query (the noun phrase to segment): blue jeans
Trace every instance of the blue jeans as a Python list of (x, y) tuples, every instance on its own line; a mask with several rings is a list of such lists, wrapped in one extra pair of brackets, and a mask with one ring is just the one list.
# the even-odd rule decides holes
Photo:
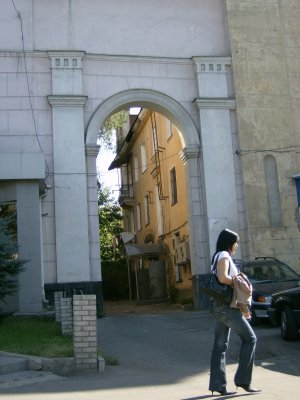
[(227, 382), (226, 377), (226, 360), (225, 355), (228, 345), (231, 329), (233, 329), (241, 339), (242, 342), (240, 351), (238, 368), (236, 372), (234, 380), (235, 384), (240, 384), (249, 385), (251, 382), (255, 351), (257, 338), (248, 321), (243, 316), (239, 309), (231, 308), (227, 305), (218, 305), (212, 301), (211, 308), (211, 313), (216, 321), (214, 346), (213, 347), (211, 358), (210, 375), (209, 390), (214, 391), (223, 391), (226, 387)]

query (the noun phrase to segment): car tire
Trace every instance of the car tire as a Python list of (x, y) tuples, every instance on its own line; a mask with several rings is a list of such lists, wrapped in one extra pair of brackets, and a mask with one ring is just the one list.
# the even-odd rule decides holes
[(257, 317), (254, 309), (252, 309), (251, 312), (251, 320), (250, 322), (252, 326), (257, 326), (259, 325), (261, 321), (260, 322), (260, 318)]
[(298, 329), (294, 315), (292, 309), (288, 306), (284, 306), (281, 316), (281, 335), (284, 340), (286, 340), (290, 341), (295, 340), (298, 338)]

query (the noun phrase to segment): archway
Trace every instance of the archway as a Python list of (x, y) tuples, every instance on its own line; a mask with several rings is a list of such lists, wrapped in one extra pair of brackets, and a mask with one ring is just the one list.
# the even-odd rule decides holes
[[(99, 129), (108, 117), (121, 110), (136, 106), (153, 110), (165, 116), (178, 127), (181, 132), (180, 138), (183, 149), (179, 155), (185, 167), (185, 171), (187, 192), (188, 220), (190, 236), (190, 251), (193, 281), (193, 289), (195, 304), (198, 304), (198, 288), (197, 277), (202, 273), (206, 273), (206, 266), (208, 257), (207, 234), (207, 222), (205, 202), (205, 197), (203, 194), (203, 167), (201, 159), (200, 142), (200, 135), (195, 123), (186, 109), (176, 100), (160, 92), (146, 89), (133, 89), (117, 93), (103, 101), (95, 110), (90, 120), (87, 125), (85, 135), (86, 148), (90, 149), (86, 154), (90, 156), (87, 165), (89, 175), (95, 173), (95, 160), (97, 153), (96, 145)], [(89, 195), (89, 202), (93, 202), (94, 200)]]
[(147, 89), (133, 89), (120, 92), (107, 99), (96, 108), (86, 128), (86, 145), (95, 145), (96, 143), (99, 128), (109, 116), (125, 108), (132, 107), (137, 105), (145, 108), (149, 108), (164, 115), (178, 127), (183, 134), (181, 138), (183, 147), (200, 146), (200, 136), (197, 128), (191, 116), (180, 103), (163, 93)]

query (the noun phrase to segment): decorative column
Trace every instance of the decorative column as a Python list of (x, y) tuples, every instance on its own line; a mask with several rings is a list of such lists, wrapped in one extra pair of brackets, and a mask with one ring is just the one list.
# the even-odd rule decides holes
[(186, 171), (187, 197), (189, 236), (192, 275), (193, 297), (195, 310), (201, 308), (198, 280), (199, 275), (206, 273), (209, 262), (210, 256), (208, 253), (207, 238), (207, 230), (205, 204), (201, 200), (206, 198), (203, 195), (203, 188), (202, 177), (203, 175), (201, 157), (201, 150), (199, 146), (193, 146), (191, 147), (185, 147), (179, 155), (185, 167)]
[(206, 236), (204, 219), (205, 215), (204, 208), (201, 200), (203, 197), (201, 193), (202, 191), (201, 183), (199, 177), (201, 175), (199, 158), (200, 156), (201, 150), (199, 146), (194, 146), (192, 147), (186, 147), (180, 152), (179, 156), (185, 167), (187, 190), (187, 200), (189, 216), (188, 215), (189, 221), (188, 220), (189, 230), (189, 239), (191, 260), (192, 274), (193, 275), (201, 273), (202, 263), (207, 255), (205, 249)]
[(101, 263), (100, 259), (99, 230), (98, 203), (97, 182), (96, 159), (99, 152), (99, 145), (86, 145), (85, 149), (86, 157), (87, 181), (87, 188), (88, 210), (89, 234), (89, 238), (90, 270), (92, 281), (101, 281), (101, 269), (100, 267)]
[(222, 229), (227, 228), (238, 231), (238, 222), (237, 199), (235, 180), (234, 158), (232, 142), (232, 125), (230, 112), (235, 109), (235, 100), (230, 97), (232, 90), (230, 80), (231, 76), (230, 74), (231, 58), (205, 57), (195, 57), (194, 60), (198, 83), (198, 89), (199, 97), (194, 100), (199, 112), (199, 116), (201, 128), (201, 136), (203, 163), (203, 169), (205, 184), (206, 205), (208, 222), (208, 230), (210, 250), (211, 255), (215, 250), (215, 244), (219, 233)]
[(82, 73), (81, 60), (84, 52), (48, 52), (51, 60), (52, 78), (52, 95), (47, 97), (52, 107), (53, 123), (54, 188), (55, 196), (56, 251), (57, 255), (57, 283), (67, 283), (90, 282), (91, 278), (89, 260), (88, 220), (87, 197), (87, 185), (84, 134), (83, 108), (87, 97), (82, 95)]

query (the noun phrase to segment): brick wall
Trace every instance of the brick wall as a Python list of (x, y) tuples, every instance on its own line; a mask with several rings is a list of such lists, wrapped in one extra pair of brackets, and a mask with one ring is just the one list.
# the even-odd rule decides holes
[(96, 299), (96, 295), (73, 295), (73, 341), (76, 369), (97, 369), (97, 332)]
[(64, 297), (60, 299), (61, 318), (61, 322), (62, 334), (65, 335), (72, 335), (73, 331), (73, 315), (72, 302), (72, 298)]

